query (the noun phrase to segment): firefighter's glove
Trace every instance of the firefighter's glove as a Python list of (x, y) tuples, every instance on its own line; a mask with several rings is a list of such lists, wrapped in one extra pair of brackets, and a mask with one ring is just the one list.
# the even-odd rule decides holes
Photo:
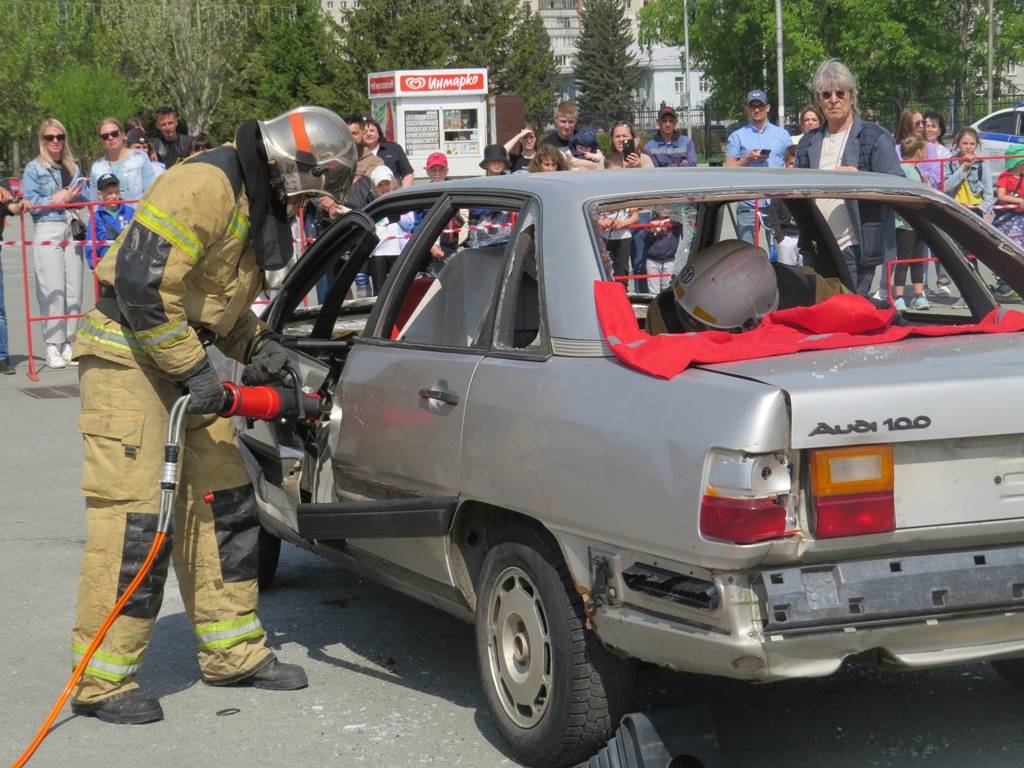
[(223, 409), (225, 404), (225, 393), (222, 382), (210, 362), (207, 358), (198, 369), (182, 381), (190, 394), (190, 398), (187, 408), (187, 413), (208, 414), (217, 413)]
[(283, 382), (286, 375), (286, 367), (289, 361), (286, 349), (282, 345), (272, 338), (265, 336), (257, 344), (250, 358), (249, 363), (242, 372), (242, 384), (253, 386)]

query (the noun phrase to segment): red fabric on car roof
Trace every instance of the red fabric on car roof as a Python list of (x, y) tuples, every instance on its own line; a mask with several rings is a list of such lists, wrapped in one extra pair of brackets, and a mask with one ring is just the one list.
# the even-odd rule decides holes
[(664, 334), (653, 336), (641, 331), (623, 284), (606, 281), (595, 281), (595, 299), (599, 322), (606, 341), (616, 356), (630, 367), (660, 378), (670, 379), (695, 364), (739, 361), (813, 350), (834, 349), (891, 343), (913, 336), (934, 337), (984, 333), (1010, 333), (1024, 330), (1024, 313), (1007, 310), (993, 310), (977, 324), (938, 326), (894, 326), (895, 310), (879, 310), (867, 299), (853, 295), (836, 295), (817, 305), (777, 311), (766, 316), (758, 328), (742, 333), (707, 331), (691, 334)]

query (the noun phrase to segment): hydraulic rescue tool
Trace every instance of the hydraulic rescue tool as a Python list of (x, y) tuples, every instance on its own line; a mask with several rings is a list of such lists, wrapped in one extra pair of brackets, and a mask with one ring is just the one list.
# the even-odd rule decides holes
[[(187, 394), (177, 399), (171, 409), (164, 453), (164, 465), (160, 480), (161, 495), (156, 533), (148, 553), (140, 569), (103, 623), (74, 670), (57, 701), (31, 743), (17, 760), (12, 764), (12, 768), (20, 768), (25, 765), (45, 738), (65, 703), (112, 624), (150, 570), (164, 544), (171, 536), (171, 529), (177, 493), (178, 461), (181, 449), (182, 427), (190, 398)], [(289, 365), (286, 370), (293, 383), (293, 388), (266, 386), (238, 386), (229, 382), (224, 383), (225, 405), (217, 415), (224, 418), (237, 416), (255, 420), (277, 421), (318, 420), (321, 415), (322, 400), (319, 395), (302, 391), (298, 371)]]

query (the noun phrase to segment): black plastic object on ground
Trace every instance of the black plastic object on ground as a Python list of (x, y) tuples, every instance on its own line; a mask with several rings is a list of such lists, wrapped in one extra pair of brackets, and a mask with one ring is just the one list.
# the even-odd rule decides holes
[(682, 709), (665, 709), (625, 714), (615, 735), (600, 752), (575, 768), (722, 768), (723, 764), (710, 712), (704, 706)]

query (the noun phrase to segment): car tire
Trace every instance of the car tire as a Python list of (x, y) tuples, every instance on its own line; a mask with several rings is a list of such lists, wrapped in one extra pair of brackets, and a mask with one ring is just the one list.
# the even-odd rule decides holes
[(270, 588), (274, 581), (278, 567), (281, 549), (282, 540), (265, 529), (261, 527), (259, 531), (258, 544), (258, 589), (264, 591)]
[(588, 628), (582, 601), (573, 584), (557, 543), (540, 531), (524, 529), (490, 549), (483, 563), (477, 590), (476, 636), (479, 669), (485, 696), (495, 724), (516, 757), (529, 765), (553, 768), (577, 764), (601, 748), (613, 734), (623, 714), (631, 707), (635, 685), (635, 664), (609, 653)]
[(992, 667), (1003, 680), (1018, 690), (1024, 690), (1024, 658), (1013, 658), (1009, 659), (995, 660), (990, 662)]

